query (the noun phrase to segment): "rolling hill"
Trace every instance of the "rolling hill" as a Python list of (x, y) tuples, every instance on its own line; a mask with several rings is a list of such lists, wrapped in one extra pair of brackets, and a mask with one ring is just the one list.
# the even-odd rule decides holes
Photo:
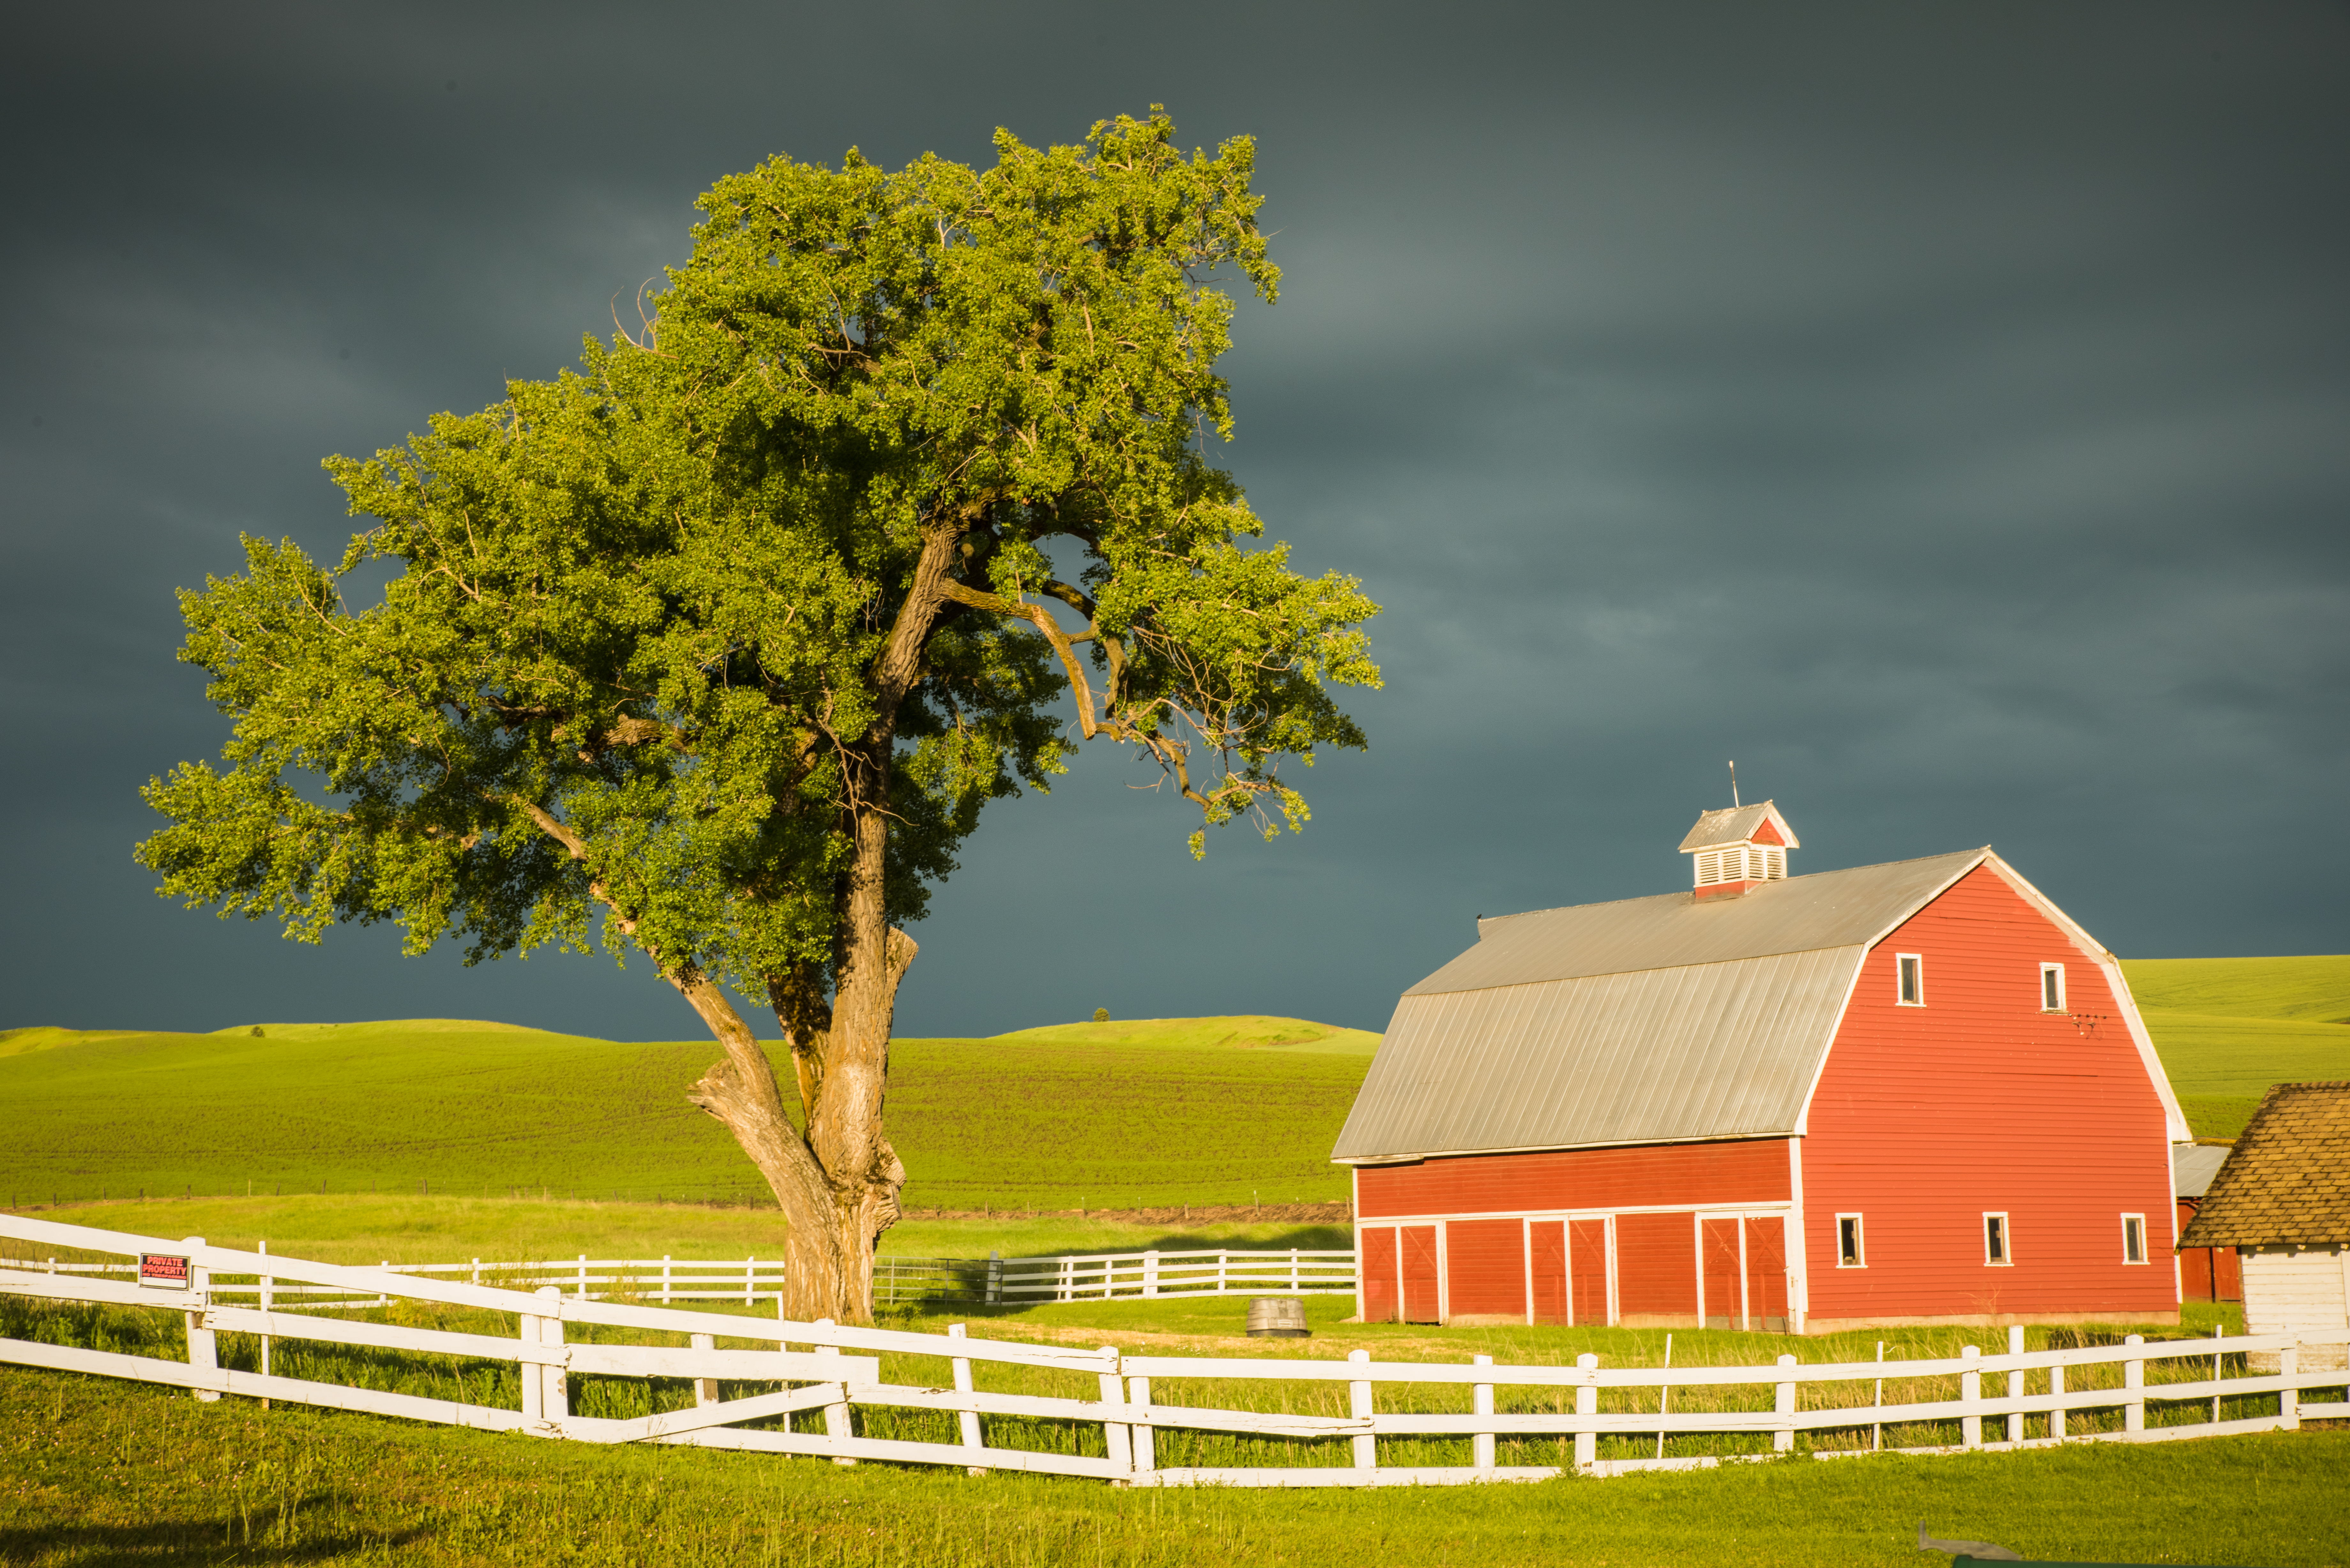
[(2350, 1078), (2350, 955), (2301, 957), (2123, 961), (2124, 971), (2178, 1096), (2199, 1136), (2231, 1137), (2240, 1132), (2270, 1084), (2284, 1081)]

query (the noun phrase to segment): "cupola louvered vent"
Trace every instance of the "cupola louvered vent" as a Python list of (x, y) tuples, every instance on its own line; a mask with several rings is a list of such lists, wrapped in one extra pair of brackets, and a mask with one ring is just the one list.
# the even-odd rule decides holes
[(1739, 806), (1703, 814), (1682, 844), (1680, 851), (1692, 856), (1697, 898), (1734, 897), (1759, 884), (1787, 877), (1787, 850), (1800, 846), (1797, 839), (1773, 803), (1767, 801), (1752, 807)]

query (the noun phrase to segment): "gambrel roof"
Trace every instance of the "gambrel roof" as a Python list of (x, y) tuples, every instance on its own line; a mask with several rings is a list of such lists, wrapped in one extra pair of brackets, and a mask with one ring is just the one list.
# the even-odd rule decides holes
[(2273, 1085), (2210, 1185), (2195, 1215), (2179, 1240), (2179, 1246), (2259, 1246), (2303, 1244), (2328, 1248), (2350, 1242), (2350, 1080)]
[[(1867, 950), (1969, 872), (1986, 862), (2105, 966), (2117, 995), (2127, 996), (2115, 961), (1987, 848), (1764, 882), (1737, 898), (1697, 900), (1690, 891), (1480, 920), (1479, 943), (1403, 994), (1331, 1157), (1340, 1163), (1378, 1163), (1449, 1154), (1773, 1137), (1801, 1133), (1810, 1094)], [(2134, 1009), (2128, 1025), (2164, 1102), (2174, 1138), (2189, 1135)]]

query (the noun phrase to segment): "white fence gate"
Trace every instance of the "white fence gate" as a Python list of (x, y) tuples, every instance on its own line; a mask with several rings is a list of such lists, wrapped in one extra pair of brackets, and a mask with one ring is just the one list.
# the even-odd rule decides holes
[[(1375, 1362), (1361, 1349), (1340, 1360), (1157, 1356), (968, 1337), (958, 1324), (942, 1335), (601, 1301), (547, 1283), (526, 1292), (380, 1268), (354, 1268), (1, 1215), (0, 1237), (155, 1260), (138, 1283), (77, 1270), (0, 1267), (0, 1295), (160, 1309), (185, 1315), (186, 1361), (0, 1338), (0, 1361), (190, 1388), (204, 1398), (232, 1394), (583, 1441), (681, 1443), (826, 1457), (1045, 1472), (1141, 1485), (1344, 1486), (1537, 1479), (1574, 1470), (1602, 1474), (1716, 1464), (1713, 1457), (1598, 1459), (1601, 1437), (1721, 1434), (1767, 1435), (1773, 1452), (1791, 1451), (1800, 1432), (1876, 1433), (1914, 1423), (1958, 1423), (1960, 1440), (1905, 1452), (2033, 1448), (2070, 1440), (2147, 1440), (2295, 1428), (2303, 1416), (2350, 1417), (2350, 1401), (2303, 1401), (2303, 1389), (2340, 1387), (2344, 1373), (2301, 1368), (2305, 1349), (2338, 1366), (2350, 1333), (2163, 1342), (2025, 1354), (2016, 1328), (2007, 1354), (1912, 1361), (1728, 1366), (1604, 1368), (1587, 1353), (1572, 1366)], [(516, 1365), (519, 1409), (270, 1375), (267, 1346), (276, 1338)], [(512, 1334), (460, 1333), (287, 1312), (282, 1294), (297, 1287), (513, 1314)], [(694, 1380), (693, 1406), (622, 1420), (572, 1414), (568, 1375)], [(1295, 1404), (1295, 1385), (1347, 1385), (1346, 1415), (1223, 1408), (1170, 1402), (1169, 1384), (1291, 1384), (1267, 1392), (1269, 1405)], [(1161, 1467), (1159, 1435), (1179, 1431), (1316, 1440), (1274, 1448), (1279, 1465)], [(1101, 1454), (1045, 1451), (986, 1441), (983, 1416), (1028, 1417), (1099, 1428)], [(955, 1413), (959, 1441), (912, 1441), (860, 1435), (854, 1411), (862, 1407)], [(1097, 1398), (977, 1390), (977, 1366), (1045, 1369), (1091, 1377)], [(1435, 1466), (1382, 1463), (1381, 1440), (1468, 1438), (1469, 1463)], [(1499, 1466), (1497, 1438), (1571, 1441), (1572, 1465)], [(217, 1334), (262, 1335), (262, 1372), (220, 1366)], [(1690, 1396), (1737, 1387), (1770, 1391), (1768, 1408), (1690, 1409)], [(882, 1356), (931, 1358), (950, 1375), (942, 1380), (884, 1382)], [(1883, 1402), (1886, 1385), (1956, 1378), (1957, 1397)], [(1467, 1409), (1380, 1409), (1379, 1389), (1390, 1401), (1465, 1389)], [(583, 1341), (583, 1330), (686, 1336), (685, 1345)], [(2272, 1397), (2274, 1414), (2221, 1420), (2220, 1400)], [(2070, 1422), (2118, 1408), (2119, 1430), (2084, 1432)], [(775, 1385), (775, 1391), (721, 1399), (718, 1380)], [(2192, 1405), (2191, 1421), (2148, 1424), (2150, 1405), (2173, 1417)], [(2242, 1371), (2229, 1376), (2221, 1357), (2241, 1353)], [(1525, 1408), (1496, 1409), (1497, 1389)], [(721, 1337), (758, 1346), (719, 1349)]]

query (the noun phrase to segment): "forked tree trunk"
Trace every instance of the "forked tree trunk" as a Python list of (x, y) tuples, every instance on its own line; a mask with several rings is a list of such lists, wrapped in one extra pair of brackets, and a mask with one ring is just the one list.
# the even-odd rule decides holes
[[(868, 846), (860, 823), (859, 851), (869, 851), (870, 878), (853, 875), (850, 905), (850, 960), (841, 976), (828, 1020), (812, 992), (797, 987), (778, 997), (778, 1013), (801, 1073), (795, 1088), (809, 1107), (805, 1139), (787, 1116), (782, 1085), (752, 1032), (716, 983), (697, 973), (671, 977), (727, 1051), (726, 1055), (695, 1085), (688, 1098), (725, 1124), (774, 1191), (788, 1227), (783, 1315), (804, 1322), (819, 1316), (847, 1323), (870, 1321), (873, 1260), (879, 1235), (899, 1217), (897, 1196), (908, 1175), (881, 1130), (895, 993), (918, 945), (885, 922), (879, 897), (881, 836)], [(886, 836), (886, 824), (876, 815), (871, 832)], [(858, 870), (868, 869), (868, 853), (860, 853)]]

